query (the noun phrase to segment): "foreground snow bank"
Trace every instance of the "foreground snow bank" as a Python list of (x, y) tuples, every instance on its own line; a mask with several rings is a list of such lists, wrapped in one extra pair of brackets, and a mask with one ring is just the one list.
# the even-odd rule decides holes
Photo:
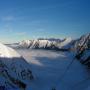
[(9, 89), (13, 90), (17, 88), (17, 89), (22, 90), (20, 89), (25, 89), (26, 87), (26, 86), (25, 82), (29, 81), (29, 83), (32, 78), (33, 80), (33, 76), (32, 73), (30, 69), (30, 66), (23, 57), (20, 56), (22, 55), (20, 55), (14, 50), (9, 47), (6, 46), (0, 43), (0, 86), (4, 86), (6, 89), (11, 90)]

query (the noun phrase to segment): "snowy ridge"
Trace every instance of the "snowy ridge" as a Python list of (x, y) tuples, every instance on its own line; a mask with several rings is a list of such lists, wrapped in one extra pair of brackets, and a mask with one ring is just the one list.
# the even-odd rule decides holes
[(28, 48), (35, 48), (42, 49), (40, 48), (45, 49), (54, 49), (52, 50), (59, 49), (57, 50), (62, 49), (69, 49), (70, 46), (69, 45), (72, 41), (72, 39), (71, 38), (67, 38), (61, 41), (62, 40), (56, 40), (52, 39), (54, 40), (49, 39), (47, 40), (48, 39), (44, 40), (46, 39), (41, 40), (43, 39), (31, 40), (24, 40), (19, 43), (19, 47)]
[(71, 37), (67, 38), (66, 38), (60, 43), (59, 48), (69, 48), (69, 46), (72, 41)]
[(84, 35), (78, 40), (76, 42), (74, 47), (76, 51), (76, 58), (80, 60), (81, 62), (82, 63), (88, 66), (89, 68), (90, 66), (90, 33), (86, 35)]
[(12, 57), (10, 58), (15, 57), (20, 57), (20, 55), (15, 51), (9, 47), (7, 47), (4, 45), (0, 43), (0, 57), (8, 57), (8, 58)]
[(25, 82), (30, 80), (33, 79), (33, 76), (31, 71), (30, 68), (29, 64), (26, 62), (24, 58), (19, 55), (16, 51), (0, 43), (0, 85), (5, 85), (3, 86), (7, 87), (7, 90), (11, 90), (9, 89), (14, 90), (14, 89), (17, 90), (14, 88), (18, 88), (16, 89), (23, 90), (20, 88), (26, 88), (26, 86)]
[(79, 49), (81, 47), (86, 48), (84, 49), (89, 48), (90, 48), (90, 33), (85, 35), (81, 36), (78, 40), (77, 39), (75, 44), (74, 47), (75, 49)]

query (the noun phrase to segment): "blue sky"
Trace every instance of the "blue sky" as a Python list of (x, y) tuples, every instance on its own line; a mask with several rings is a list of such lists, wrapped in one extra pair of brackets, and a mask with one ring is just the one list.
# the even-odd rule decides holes
[(80, 37), (82, 35), (90, 32), (90, 0), (0, 0), (0, 41), (3, 42), (14, 42), (19, 41), (25, 39), (32, 39), (41, 37), (48, 38), (54, 37), (57, 38), (71, 37), (74, 38)]

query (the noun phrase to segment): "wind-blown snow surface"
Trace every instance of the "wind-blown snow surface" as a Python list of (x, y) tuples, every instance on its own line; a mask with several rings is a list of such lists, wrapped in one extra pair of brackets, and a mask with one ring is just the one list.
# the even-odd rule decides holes
[[(86, 69), (84, 65), (80, 64), (81, 63), (74, 58), (73, 57), (74, 57), (73, 53), (67, 52), (55, 52), (47, 50), (31, 50), (21, 49), (17, 49), (18, 52), (26, 59), (29, 64), (30, 62), (31, 70), (32, 70), (34, 75), (35, 75), (35, 80), (31, 82), (30, 83), (27, 88), (27, 90), (52, 90), (53, 87), (57, 88), (55, 89), (58, 90), (89, 90), (90, 86), (90, 74), (88, 70)], [(65, 74), (66, 69), (70, 63), (73, 59), (75, 60), (74, 61), (67, 72)]]

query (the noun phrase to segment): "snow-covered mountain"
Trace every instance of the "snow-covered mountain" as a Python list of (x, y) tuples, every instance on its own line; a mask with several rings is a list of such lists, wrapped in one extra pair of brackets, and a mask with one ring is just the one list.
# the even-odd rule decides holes
[(74, 46), (74, 48), (76, 52), (76, 58), (80, 60), (81, 62), (81, 63), (85, 64), (90, 67), (90, 33), (82, 36), (81, 37), (81, 38), (77, 40)]
[(54, 39), (44, 39), (30, 40), (24, 40), (19, 43), (19, 47), (25, 48), (29, 48), (40, 49), (50, 49), (57, 50), (64, 49), (68, 50), (70, 47), (71, 42), (72, 44), (72, 39), (70, 38), (65, 38), (64, 40)]
[[(4, 84), (11, 88), (12, 85), (14, 88), (18, 87), (19, 89), (19, 90), (26, 87), (29, 78), (32, 79), (33, 77), (33, 76), (30, 70), (29, 73), (29, 77), (28, 74), (28, 68), (30, 68), (29, 64), (27, 63), (28, 61), (30, 64), (34, 74), (36, 77), (34, 81), (28, 84), (30, 87), (30, 88), (25, 90), (29, 90), (31, 89), (36, 90), (52, 90), (53, 87), (58, 90), (62, 89), (63, 90), (88, 90), (90, 87), (90, 77), (89, 70), (86, 69), (85, 65), (80, 64), (82, 63), (85, 64), (90, 67), (90, 34), (86, 34), (88, 35), (84, 35), (80, 38), (76, 40), (72, 40), (71, 38), (67, 38), (62, 40), (50, 39), (45, 39), (29, 40), (25, 40), (19, 43), (15, 44), (11, 44), (10, 46), (14, 48), (17, 47), (22, 49), (14, 49), (16, 50), (26, 59), (24, 60), (20, 55), (10, 48), (5, 46), (1, 44), (1, 50), (0, 48), (1, 54), (1, 59), (0, 70), (2, 71), (4, 70), (5, 72), (5, 73), (0, 75), (1, 78), (0, 79), (2, 82), (0, 85)], [(50, 51), (53, 50), (60, 50), (62, 49), (68, 49), (72, 51), (70, 52), (54, 52)], [(51, 49), (51, 50), (47, 51), (48, 50), (34, 50), (36, 49)], [(30, 48), (32, 48), (31, 50), (27, 50)], [(23, 48), (27, 48), (28, 49), (23, 49)], [(26, 62), (25, 60), (27, 60), (27, 62)], [(5, 82), (8, 81), (8, 83)], [(58, 85), (55, 84), (59, 83), (58, 84)], [(24, 72), (22, 71), (25, 70)], [(76, 55), (76, 59), (75, 57)], [(22, 65), (23, 63), (23, 67)], [(3, 69), (5, 68), (5, 70)], [(65, 74), (64, 72), (65, 70)], [(63, 79), (62, 77), (63, 75)], [(3, 58), (4, 57), (6, 58)], [(52, 85), (53, 84), (55, 85)]]
[(4, 90), (15, 90), (13, 89), (18, 90), (24, 90), (26, 87), (26, 82), (30, 82), (31, 79), (33, 79), (32, 71), (30, 70), (30, 66), (23, 57), (22, 57), (14, 50), (9, 47), (6, 46), (0, 43), (0, 86), (2, 86), (6, 89)]
[(74, 48), (78, 50), (81, 48), (84, 49), (90, 48), (90, 33), (82, 36), (78, 39), (76, 41), (74, 45)]
[(67, 38), (62, 40), (54, 39), (44, 39), (30, 40), (25, 40), (19, 43), (19, 47), (27, 48), (42, 49), (58, 50), (71, 50), (73, 52), (74, 51), (76, 55), (77, 60), (78, 59), (80, 59), (81, 62), (90, 66), (90, 33), (85, 35), (84, 35), (79, 38), (80, 39), (72, 40), (71, 38)]

